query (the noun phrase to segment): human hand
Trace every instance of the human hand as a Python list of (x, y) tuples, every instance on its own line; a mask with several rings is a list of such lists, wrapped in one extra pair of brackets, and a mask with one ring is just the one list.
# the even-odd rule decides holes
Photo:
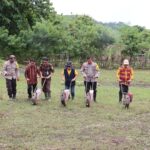
[(98, 77), (99, 76), (94, 76), (93, 79), (97, 79)]
[(122, 80), (118, 79), (119, 82), (122, 82)]
[(50, 75), (45, 78), (48, 79), (52, 76)]
[(75, 81), (75, 78), (71, 80), (71, 82)]
[(131, 84), (131, 80), (128, 80), (127, 83), (129, 86)]
[(47, 77), (41, 76), (42, 80), (43, 79)]
[(82, 77), (85, 79), (88, 77), (85, 75)]

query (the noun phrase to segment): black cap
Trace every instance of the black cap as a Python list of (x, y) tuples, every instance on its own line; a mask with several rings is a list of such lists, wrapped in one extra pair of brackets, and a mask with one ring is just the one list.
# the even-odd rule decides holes
[(42, 60), (47, 61), (48, 61), (48, 58), (47, 57), (43, 57)]
[(72, 66), (72, 62), (70, 61), (68, 61), (66, 65), (67, 67), (71, 67)]

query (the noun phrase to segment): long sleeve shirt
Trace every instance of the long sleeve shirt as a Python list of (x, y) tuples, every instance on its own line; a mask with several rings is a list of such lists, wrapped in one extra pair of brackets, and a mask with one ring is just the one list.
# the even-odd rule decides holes
[(5, 62), (3, 68), (3, 73), (6, 79), (15, 79), (19, 77), (19, 67), (17, 62), (15, 60), (12, 64), (9, 60)]
[(83, 63), (83, 64), (81, 68), (81, 72), (85, 80), (85, 81), (90, 82), (96, 82), (98, 77), (99, 77), (99, 65), (98, 67), (97, 63), (91, 62), (93, 63), (89, 64), (87, 62)]

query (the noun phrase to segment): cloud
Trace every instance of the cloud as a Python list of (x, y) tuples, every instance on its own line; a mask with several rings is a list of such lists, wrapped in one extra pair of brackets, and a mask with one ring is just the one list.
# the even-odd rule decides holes
[(60, 14), (63, 13), (61, 14), (67, 15), (72, 13), (73, 14), (77, 14), (82, 15), (80, 14), (85, 14), (90, 16), (98, 21), (107, 22), (117, 22), (121, 21), (126, 23), (130, 22), (132, 26), (133, 25), (137, 25), (144, 26), (148, 28), (150, 28), (149, 17), (150, 11), (149, 7), (150, 5), (150, 1), (148, 0), (51, 0), (56, 11)]

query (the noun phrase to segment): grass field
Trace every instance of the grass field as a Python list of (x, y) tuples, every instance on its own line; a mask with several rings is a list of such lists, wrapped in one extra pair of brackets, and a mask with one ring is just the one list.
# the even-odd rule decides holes
[(135, 71), (135, 79), (132, 84), (130, 90), (134, 95), (134, 99), (129, 110), (125, 110), (118, 102), (118, 86), (116, 80), (116, 70), (101, 70), (101, 74), (99, 80), (97, 103), (93, 103), (91, 108), (86, 108), (84, 101), (84, 88), (81, 84), (82, 78), (80, 75), (77, 80), (78, 82), (76, 88), (76, 97), (74, 101), (70, 100), (67, 105), (67, 108), (62, 107), (59, 100), (61, 89), (63, 89), (63, 85), (61, 84), (60, 69), (56, 69), (55, 73), (52, 79), (52, 98), (50, 103), (44, 100), (37, 106), (33, 106), (27, 99), (26, 88), (26, 83), (22, 75), (17, 87), (18, 92), (17, 95), (17, 101), (13, 102), (8, 101), (5, 85), (5, 81), (1, 76), (0, 83), (0, 150), (66, 150), (150, 150), (150, 93), (149, 95), (150, 87), (150, 71), (141, 71), (139, 70)]

